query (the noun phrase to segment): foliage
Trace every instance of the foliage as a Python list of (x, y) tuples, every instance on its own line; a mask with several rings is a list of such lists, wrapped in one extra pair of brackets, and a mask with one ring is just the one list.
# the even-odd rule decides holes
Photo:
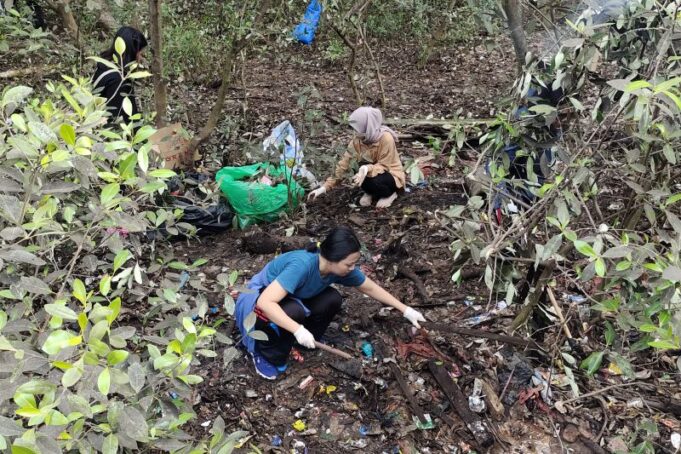
[[(680, 346), (681, 327), (679, 323), (681, 223), (679, 219), (678, 166), (681, 151), (679, 62), (670, 39), (677, 15), (672, 4), (666, 6), (643, 0), (605, 20), (588, 10), (571, 25), (576, 35), (567, 40), (542, 70), (532, 60), (515, 85), (516, 102), (511, 113), (482, 139), (490, 168), (488, 201), (498, 196), (498, 183), (522, 186), (531, 195), (518, 214), (507, 213), (502, 224), (498, 226), (491, 206), (478, 197), (471, 198), (466, 206), (455, 206), (443, 215), (442, 222), (451, 226), (456, 238), (451, 246), (459, 266), (475, 263), (486, 267), (485, 281), (490, 291), (503, 293), (509, 303), (522, 294), (519, 304), (528, 303), (514, 323), (515, 328), (524, 321), (556, 269), (574, 287), (586, 290), (591, 301), (605, 319), (605, 346), (593, 345), (594, 352), (580, 364), (591, 375), (599, 369), (606, 353), (626, 375), (634, 375), (625, 350), (615, 346), (633, 337), (631, 352), (647, 348), (676, 349)], [(516, 143), (527, 158), (528, 181), (510, 180), (510, 162), (503, 148)], [(534, 166), (548, 145), (561, 160), (552, 178), (542, 182), (534, 171)], [(531, 86), (561, 88), (564, 96), (556, 108), (549, 103), (528, 103)], [(593, 107), (584, 106), (577, 95), (590, 77), (597, 80), (610, 75)], [(550, 271), (529, 293), (520, 279), (528, 273), (528, 265), (539, 273)], [(606, 193), (620, 192), (625, 207), (607, 214)], [(582, 131), (580, 125), (596, 120), (593, 130)], [(500, 195), (508, 202), (508, 192)], [(557, 134), (556, 121), (562, 126)]]
[[(12, 452), (99, 451), (112, 454), (120, 449), (190, 450), (181, 426), (194, 417), (190, 389), (203, 378), (191, 372), (200, 356), (214, 357), (211, 345), (216, 330), (202, 322), (208, 305), (199, 298), (195, 309), (166, 271), (168, 267), (193, 272), (206, 260), (188, 266), (160, 254), (152, 234), (159, 226), (175, 224), (182, 213), (156, 207), (156, 197), (166, 191), (166, 182), (175, 172), (158, 167), (147, 138), (155, 131), (149, 126), (108, 128), (103, 99), (93, 95), (89, 80), (63, 76), (64, 83), (47, 83), (48, 95), (43, 99), (32, 97), (32, 89), (23, 85), (4, 89), (0, 105), (0, 251), (1, 283), (0, 337), (1, 387), (0, 446), (12, 446)], [(240, 435), (229, 437), (217, 426), (212, 447), (230, 452)], [(131, 325), (129, 313), (144, 312), (143, 326)], [(125, 76), (134, 79), (148, 75), (135, 70), (134, 64)], [(123, 54), (122, 41), (116, 44), (118, 53)], [(190, 310), (199, 317), (192, 321)]]
[[(8, 57), (15, 56), (22, 58), (32, 57), (40, 53), (47, 53), (47, 49), (53, 44), (51, 34), (40, 29), (35, 29), (30, 19), (30, 9), (27, 7), (19, 11), (11, 9), (5, 14), (0, 14), (0, 52)], [(8, 59), (3, 62), (9, 63)]]

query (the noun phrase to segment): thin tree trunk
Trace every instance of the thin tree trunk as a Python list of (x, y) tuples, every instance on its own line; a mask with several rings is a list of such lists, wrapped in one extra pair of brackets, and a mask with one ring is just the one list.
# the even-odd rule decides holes
[(70, 0), (47, 0), (48, 5), (56, 12), (62, 22), (63, 26), (69, 33), (74, 41), (79, 42), (79, 28), (70, 5)]
[(502, 5), (506, 15), (511, 37), (516, 55), (518, 67), (520, 69), (525, 65), (525, 58), (528, 49), (522, 22), (522, 12), (519, 0), (503, 0)]
[(189, 148), (196, 158), (196, 149), (208, 139), (215, 128), (222, 112), (228, 87), (231, 83), (234, 73), (233, 68), (235, 60), (243, 46), (243, 42), (233, 42), (222, 64), (223, 71), (221, 78), (221, 84), (218, 92), (216, 101), (212, 109), (206, 124), (200, 131), (198, 135), (194, 137), (190, 143)]
[(154, 96), (156, 112), (156, 119), (155, 123), (158, 128), (165, 126), (166, 122), (167, 100), (167, 88), (163, 76), (162, 39), (162, 21), (161, 6), (162, 0), (149, 0), (150, 23), (151, 33), (151, 44), (153, 55), (151, 66), (153, 75), (154, 91)]

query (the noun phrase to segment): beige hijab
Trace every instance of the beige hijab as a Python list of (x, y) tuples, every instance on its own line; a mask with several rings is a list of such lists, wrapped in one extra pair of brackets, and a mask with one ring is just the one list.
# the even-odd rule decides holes
[(377, 143), (384, 132), (389, 132), (397, 143), (398, 139), (395, 131), (383, 125), (383, 118), (380, 110), (372, 107), (360, 107), (353, 112), (349, 118), (349, 123), (362, 139), (363, 143), (368, 145)]

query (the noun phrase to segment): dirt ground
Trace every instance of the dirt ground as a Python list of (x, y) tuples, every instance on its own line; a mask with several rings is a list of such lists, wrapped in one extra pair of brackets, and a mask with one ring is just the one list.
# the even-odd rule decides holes
[[(299, 361), (292, 357), (288, 371), (276, 382), (268, 382), (255, 375), (251, 362), (242, 355), (225, 368), (222, 356), (203, 362), (198, 369), (205, 378), (195, 408), (199, 416), (191, 431), (207, 436), (211, 421), (220, 415), (230, 430), (245, 429), (255, 435), (243, 446), (248, 451), (250, 442), (264, 452), (331, 453), (353, 451), (377, 453), (456, 452), (559, 452), (565, 447), (577, 452), (603, 452), (578, 441), (571, 444), (555, 436), (563, 418), (550, 409), (532, 387), (512, 391), (514, 379), (502, 382), (505, 355), (513, 354), (513, 347), (481, 338), (460, 336), (443, 329), (430, 331), (431, 345), (418, 335), (397, 315), (351, 290), (344, 290), (344, 308), (329, 330), (329, 340), (338, 347), (364, 360), (362, 379), (351, 378), (330, 366), (338, 359), (318, 351), (298, 351)], [(461, 288), (452, 285), (450, 238), (439, 222), (437, 212), (466, 201), (461, 181), (466, 162), (448, 168), (445, 155), (436, 161), (428, 185), (402, 194), (391, 209), (358, 208), (359, 190), (339, 188), (305, 207), (294, 219), (257, 227), (255, 231), (285, 238), (287, 229), (294, 225), (294, 236), (320, 240), (331, 225), (351, 224), (357, 231), (366, 248), (361, 265), (364, 271), (405, 303), (420, 308), (428, 320), (445, 326), (466, 325), (474, 316), (492, 311), (493, 317), (476, 328), (502, 333), (513, 312), (498, 306), (478, 278), (468, 279)], [(417, 118), (448, 116), (460, 109), (461, 115), (484, 118), (495, 114), (494, 106), (510, 86), (512, 74), (512, 55), (478, 46), (468, 46), (439, 56), (422, 70), (415, 68), (415, 53), (404, 49), (381, 49), (380, 58), (389, 105), (384, 110), (386, 117)], [(306, 113), (297, 103), (301, 87), (314, 86), (321, 94), (314, 104), (329, 126), (312, 137), (301, 137), (309, 146), (330, 150), (330, 144), (346, 142), (350, 135), (333, 121), (354, 108), (353, 97), (341, 67), (323, 62), (313, 48), (299, 48), (300, 54), (273, 61), (261, 57), (247, 69), (248, 108), (245, 114), (250, 131), (241, 135), (255, 141), (284, 119), (303, 123)], [(429, 371), (428, 358), (442, 358), (450, 376), (456, 378), (467, 400), (475, 378), (485, 378), (499, 395), (506, 391), (506, 415), (495, 421), (486, 413), (482, 417), (496, 441), (492, 448), (481, 449)], [(274, 254), (250, 254), (244, 250), (244, 235), (254, 233), (232, 231), (176, 248), (176, 254), (190, 261), (201, 257), (209, 259), (202, 278), (210, 285), (221, 271), (240, 270), (240, 285), (272, 259)], [(417, 428), (415, 415), (389, 364), (394, 359), (417, 405), (433, 419), (432, 429)], [(187, 119), (204, 118), (211, 104), (198, 95), (189, 101)], [(430, 150), (412, 139), (398, 144), (402, 156), (424, 156)], [(579, 428), (585, 434), (599, 431), (603, 422), (588, 411)], [(234, 114), (242, 112), (242, 90), (236, 87), (225, 110)], [(233, 156), (240, 143), (217, 144), (228, 156)], [(313, 168), (322, 179), (331, 168)], [(238, 336), (231, 323), (222, 325), (232, 336)], [(363, 350), (368, 342), (375, 350), (370, 357)], [(213, 305), (221, 307), (222, 295), (215, 294)], [(313, 381), (302, 389), (301, 382), (310, 375)], [(532, 358), (532, 353), (516, 347), (517, 352)], [(297, 420), (305, 424), (297, 430), (292, 427)], [(215, 317), (225, 317), (221, 309)]]

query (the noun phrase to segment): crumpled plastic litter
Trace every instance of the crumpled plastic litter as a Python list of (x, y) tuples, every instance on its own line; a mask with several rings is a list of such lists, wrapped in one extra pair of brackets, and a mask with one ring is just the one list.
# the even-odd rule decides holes
[(372, 358), (374, 353), (373, 346), (370, 342), (366, 341), (365, 340), (361, 346), (362, 353), (368, 358)]
[(291, 170), (293, 177), (298, 178), (303, 178), (308, 181), (309, 185), (314, 188), (319, 185), (314, 175), (310, 171), (306, 169), (303, 163), (304, 154), (300, 142), (297, 137), (294, 129), (289, 120), (285, 120), (275, 127), (271, 132), (270, 136), (263, 141), (263, 150), (272, 154), (279, 152), (280, 166), (285, 166)]
[(476, 378), (474, 381), (474, 385), (472, 393), (469, 397), (469, 406), (470, 410), (476, 413), (480, 413), (484, 412), (486, 408), (486, 404), (484, 400), (484, 396), (482, 394), (482, 383), (480, 379)]
[(306, 428), (306, 423), (303, 421), (299, 419), (292, 424), (292, 426), (296, 431), (301, 432), (305, 430)]

